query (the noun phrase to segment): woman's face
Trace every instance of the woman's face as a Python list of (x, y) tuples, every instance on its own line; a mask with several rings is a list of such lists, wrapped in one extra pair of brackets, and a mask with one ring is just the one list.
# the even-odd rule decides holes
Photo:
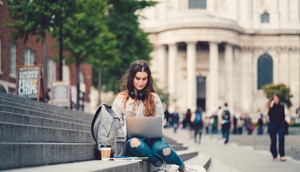
[(275, 104), (279, 104), (279, 97), (275, 96), (274, 97), (273, 99)]
[(136, 90), (140, 90), (144, 89), (144, 88), (146, 85), (148, 81), (148, 73), (146, 72), (137, 72), (134, 78), (133, 83), (134, 87)]

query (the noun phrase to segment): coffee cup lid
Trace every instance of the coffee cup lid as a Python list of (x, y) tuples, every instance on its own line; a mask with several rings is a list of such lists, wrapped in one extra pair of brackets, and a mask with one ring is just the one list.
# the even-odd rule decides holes
[(111, 148), (111, 145), (101, 145), (100, 148)]

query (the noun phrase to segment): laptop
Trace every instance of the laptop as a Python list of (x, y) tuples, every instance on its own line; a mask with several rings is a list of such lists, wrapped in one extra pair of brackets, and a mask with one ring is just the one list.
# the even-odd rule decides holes
[(127, 138), (137, 137), (150, 138), (161, 138), (163, 137), (162, 130), (162, 117), (127, 117), (126, 120), (127, 134)]

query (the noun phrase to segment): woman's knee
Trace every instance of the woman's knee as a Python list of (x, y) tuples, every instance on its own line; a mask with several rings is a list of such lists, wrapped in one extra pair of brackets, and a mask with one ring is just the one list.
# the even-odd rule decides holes
[(167, 147), (166, 148), (160, 149), (154, 149), (153, 151), (155, 154), (160, 156), (161, 157), (166, 157), (170, 155), (171, 153), (171, 148)]
[(169, 148), (165, 148), (162, 150), (162, 154), (163, 156), (167, 156), (171, 154), (171, 149)]
[(157, 154), (163, 156), (167, 156), (171, 154), (171, 148), (164, 143), (157, 143), (153, 145), (153, 151)]
[(129, 146), (132, 148), (137, 148), (141, 143), (139, 139), (137, 138), (133, 138), (129, 139), (127, 143), (129, 143)]

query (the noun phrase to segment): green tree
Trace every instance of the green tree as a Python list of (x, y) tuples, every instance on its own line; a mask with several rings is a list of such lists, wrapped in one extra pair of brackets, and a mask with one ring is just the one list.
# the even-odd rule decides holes
[[(80, 64), (87, 63), (91, 63), (95, 69), (98, 67), (105, 66), (111, 62), (118, 61), (118, 52), (115, 46), (116, 42), (115, 36), (109, 31), (104, 22), (109, 6), (105, 0), (91, 0), (87, 1), (83, 0), (74, 0), (75, 4), (74, 8), (72, 9), (74, 13), (73, 15), (66, 16), (64, 20), (63, 34), (64, 38), (64, 48), (69, 51), (71, 55), (67, 57), (68, 61), (76, 64), (77, 78), (77, 95), (76, 108), (79, 109), (79, 103), (80, 83), (79, 78)], [(56, 30), (55, 35), (59, 32)]]
[(61, 6), (66, 6), (70, 8), (72, 7), (72, 0), (52, 0), (48, 1), (40, 0), (17, 0), (19, 1), (12, 0), (8, 0), (9, 10), (9, 14), (13, 21), (13, 22), (7, 24), (7, 27), (13, 29), (12, 36), (14, 39), (23, 38), (24, 42), (27, 42), (29, 36), (34, 35), (38, 36), (38, 40), (41, 40), (42, 48), (42, 61), (43, 71), (44, 75), (43, 78), (44, 84), (43, 82), (44, 91), (46, 91), (47, 81), (46, 46), (46, 34), (50, 29), (55, 27), (60, 21), (62, 14)]
[(162, 89), (157, 86), (157, 80), (154, 80), (154, 88), (156, 92), (159, 96), (163, 104), (164, 103), (166, 106), (167, 108), (169, 105), (169, 93), (165, 90)]
[(263, 87), (264, 94), (265, 94), (268, 99), (270, 99), (273, 95), (277, 95), (280, 99), (281, 102), (285, 104), (289, 109), (292, 105), (291, 100), (290, 100), (293, 96), (290, 91), (290, 88), (285, 85), (286, 84), (281, 83), (279, 84), (268, 84), (264, 86)]
[(121, 61), (115, 63), (111, 63), (102, 70), (103, 75), (103, 79), (104, 89), (107, 91), (112, 91), (117, 92), (119, 88), (119, 80), (129, 66), (132, 61), (139, 59), (150, 60), (150, 54), (153, 49), (147, 37), (148, 36), (139, 26), (138, 18), (140, 17), (137, 12), (143, 8), (151, 6), (155, 4), (153, 1), (139, 0), (107, 0), (113, 7), (109, 10), (109, 14), (106, 19), (106, 22), (109, 28), (109, 30), (115, 34), (118, 41), (117, 46), (120, 52)]

